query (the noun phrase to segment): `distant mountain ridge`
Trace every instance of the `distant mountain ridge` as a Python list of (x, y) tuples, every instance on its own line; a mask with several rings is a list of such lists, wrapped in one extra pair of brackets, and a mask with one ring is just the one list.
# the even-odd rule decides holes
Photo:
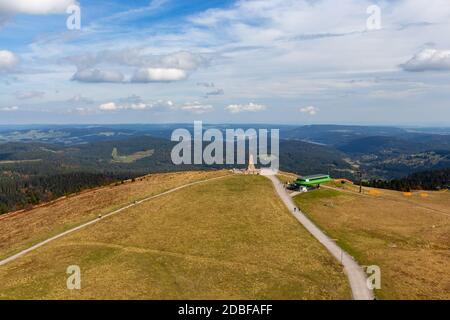
[[(172, 131), (178, 128), (192, 129), (192, 124), (168, 124), (164, 125), (54, 126), (44, 126), (21, 128), (0, 128), (0, 187), (11, 197), (0, 199), (3, 209), (19, 208), (43, 199), (51, 199), (52, 195), (83, 188), (83, 183), (87, 186), (158, 172), (246, 167), (243, 165), (230, 166), (222, 165), (191, 165), (175, 166), (171, 160), (171, 151), (176, 142), (170, 141)], [(340, 178), (356, 179), (361, 171), (365, 179), (373, 181), (386, 181), (403, 178), (416, 172), (450, 168), (450, 135), (444, 134), (445, 130), (441, 129), (434, 134), (431, 129), (421, 132), (402, 128), (324, 125), (310, 126), (280, 126), (280, 168), (286, 171), (304, 174), (327, 173)], [(221, 130), (241, 128), (245, 130), (249, 128), (276, 128), (276, 125), (223, 125), (204, 125), (204, 129), (214, 127)], [(50, 187), (51, 181), (60, 186), (55, 189)], [(77, 188), (69, 189), (71, 183)]]

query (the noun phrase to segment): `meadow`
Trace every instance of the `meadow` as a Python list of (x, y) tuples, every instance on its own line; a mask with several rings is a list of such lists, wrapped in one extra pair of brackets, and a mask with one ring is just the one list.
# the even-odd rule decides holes
[(306, 214), (342, 247), (355, 257), (361, 265), (377, 265), (381, 268), (382, 280), (381, 290), (376, 290), (377, 297), (381, 299), (450, 299), (450, 192), (424, 192), (420, 191), (408, 193), (369, 188), (363, 188), (363, 195), (357, 194), (358, 187), (351, 185), (331, 184), (328, 189), (324, 188), (313, 192), (296, 196), (295, 201), (302, 210)]
[(59, 233), (96, 218), (101, 215), (115, 210), (133, 202), (168, 190), (188, 183), (230, 174), (226, 171), (199, 171), (197, 172), (189, 172), (154, 174), (149, 175), (135, 180), (90, 190), (62, 198), (56, 201), (42, 205), (31, 210), (8, 214), (0, 216), (0, 259), (5, 258)]
[[(342, 268), (314, 238), (300, 225), (277, 197), (269, 180), (260, 176), (236, 175), (200, 184), (165, 195), (129, 209), (49, 244), (0, 268), (0, 299), (278, 299), (351, 299), (351, 293)], [(66, 286), (66, 268), (72, 264), (81, 268), (81, 290), (68, 290)]]

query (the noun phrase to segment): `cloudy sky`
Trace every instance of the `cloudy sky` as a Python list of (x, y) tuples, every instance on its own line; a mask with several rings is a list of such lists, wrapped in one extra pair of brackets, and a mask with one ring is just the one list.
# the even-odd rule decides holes
[[(318, 123), (408, 125), (450, 125), (450, 0), (248, 0), (244, 1), (114, 0), (0, 0), (0, 124), (71, 123), (145, 123), (205, 121), (239, 123), (243, 122), (301, 124)], [(80, 26), (78, 30), (77, 8), (80, 8)]]

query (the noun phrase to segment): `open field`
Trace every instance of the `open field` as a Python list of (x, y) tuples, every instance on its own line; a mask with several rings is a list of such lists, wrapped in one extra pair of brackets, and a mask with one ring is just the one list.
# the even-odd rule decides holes
[(296, 180), (299, 176), (294, 174), (280, 171), (277, 175), (277, 178), (283, 183), (291, 183)]
[[(362, 192), (363, 195), (375, 197), (379, 199), (383, 199), (405, 203), (409, 203), (412, 206), (432, 210), (449, 215), (450, 213), (450, 192), (446, 190), (437, 192), (423, 191), (401, 192), (392, 190), (363, 187)], [(334, 188), (348, 192), (359, 193), (359, 185), (346, 184), (342, 184), (338, 182), (331, 182), (324, 185), (326, 187)]]
[(33, 160), (6, 160), (0, 161), (0, 165), (17, 164), (29, 163), (40, 162), (43, 160), (41, 159), (35, 159)]
[(10, 256), (41, 241), (78, 225), (96, 218), (100, 214), (104, 214), (124, 206), (134, 201), (139, 200), (188, 183), (229, 174), (227, 171), (212, 171), (210, 172), (189, 172), (158, 174), (154, 174), (138, 179), (134, 182), (128, 182), (124, 184), (107, 186), (88, 191), (44, 205), (29, 211), (8, 214), (0, 216), (0, 259)]
[(357, 186), (346, 185), (340, 189), (323, 189), (296, 196), (294, 199), (301, 209), (332, 238), (337, 239), (338, 244), (357, 259), (361, 265), (380, 265), (382, 276), (382, 289), (375, 292), (380, 299), (450, 299), (450, 192), (415, 192), (408, 195), (396, 191), (372, 189), (365, 189), (363, 195), (356, 194)]
[[(139, 205), (45, 246), (15, 261), (0, 268), (0, 298), (53, 299), (298, 299), (351, 299), (350, 289), (341, 268), (325, 250), (292, 216), (277, 197), (269, 180), (263, 177), (236, 175), (181, 190)], [(66, 287), (66, 267), (77, 264), (81, 268), (82, 290), (69, 291)]]
[(120, 163), (129, 164), (145, 158), (150, 157), (154, 154), (155, 150), (151, 149), (152, 150), (141, 151), (128, 155), (119, 155), (117, 149), (118, 148), (114, 148), (112, 152), (112, 162), (116, 163)]

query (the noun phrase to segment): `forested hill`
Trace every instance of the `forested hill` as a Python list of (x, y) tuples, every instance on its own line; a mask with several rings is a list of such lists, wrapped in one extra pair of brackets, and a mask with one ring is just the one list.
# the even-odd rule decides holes
[(12, 177), (0, 177), (0, 215), (12, 210), (23, 209), (67, 195), (82, 191), (86, 189), (110, 184), (115, 182), (120, 183), (131, 176), (127, 174), (101, 173), (79, 172), (74, 172), (70, 173), (63, 173), (45, 176), (38, 176), (24, 177), (20, 179), (16, 179)]
[(365, 183), (366, 186), (374, 187), (378, 188), (391, 189), (400, 191), (423, 190), (438, 190), (445, 189), (450, 187), (450, 168), (445, 169), (425, 171), (416, 173), (413, 174), (401, 179), (387, 180), (373, 180)]
[[(245, 165), (187, 165), (175, 166), (171, 160), (171, 152), (175, 143), (169, 140), (147, 136), (138, 136), (126, 139), (102, 141), (69, 146), (36, 142), (11, 142), (0, 144), (0, 214), (25, 208), (85, 189), (152, 173), (173, 171), (194, 170), (229, 169), (236, 167), (245, 167)], [(330, 173), (337, 176), (352, 178), (351, 165), (342, 159), (346, 156), (332, 147), (298, 141), (281, 140), (280, 145), (281, 170), (304, 174), (312, 174), (320, 172)]]

